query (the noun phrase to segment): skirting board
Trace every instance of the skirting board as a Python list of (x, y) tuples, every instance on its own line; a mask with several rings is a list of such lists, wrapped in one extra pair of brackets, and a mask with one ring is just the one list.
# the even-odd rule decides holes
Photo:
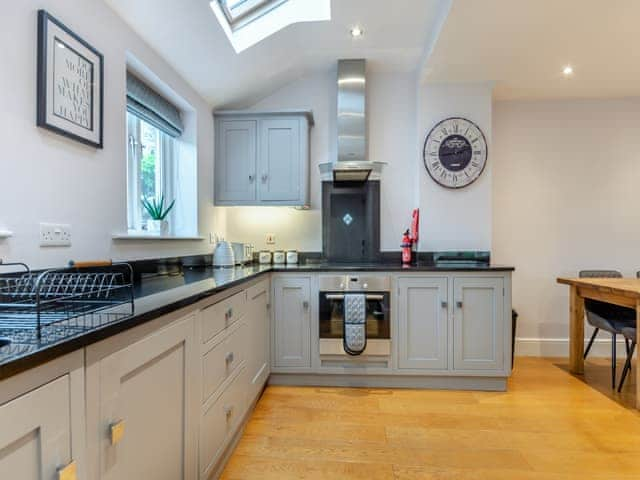
[(507, 379), (503, 377), (470, 377), (448, 376), (411, 376), (389, 375), (385, 376), (371, 375), (341, 375), (319, 374), (272, 374), (269, 378), (269, 385), (306, 386), (339, 387), (386, 388), (401, 388), (453, 390), (500, 391), (506, 391), (506, 385)]
[[(550, 339), (540, 338), (516, 338), (515, 352), (516, 356), (548, 357), (568, 357), (569, 353), (569, 340), (561, 338)], [(589, 354), (589, 357), (598, 357), (607, 358), (611, 356), (611, 335), (605, 332), (600, 334), (596, 339)], [(623, 337), (619, 336), (617, 342), (617, 357), (621, 359), (626, 358), (626, 354)], [(585, 341), (585, 349), (589, 339), (588, 337)]]

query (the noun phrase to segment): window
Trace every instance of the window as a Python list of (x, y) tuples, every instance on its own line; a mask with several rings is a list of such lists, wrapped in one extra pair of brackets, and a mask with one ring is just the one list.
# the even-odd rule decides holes
[[(127, 127), (127, 219), (129, 234), (152, 233), (173, 236), (190, 237), (198, 234), (197, 153), (196, 137), (197, 127), (195, 111), (181, 99), (175, 98), (184, 107), (182, 111), (133, 74), (127, 73), (126, 123)], [(169, 231), (158, 231), (159, 225), (151, 218), (142, 200), (159, 203), (163, 200), (164, 209), (176, 201), (166, 218), (169, 227)], [(185, 129), (182, 118), (185, 114), (189, 128)]]
[(288, 26), (300, 22), (327, 21), (331, 19), (331, 0), (210, 0), (210, 6), (236, 52), (239, 53)]
[[(165, 206), (175, 199), (175, 185), (173, 172), (176, 161), (176, 140), (158, 128), (145, 121), (131, 112), (127, 112), (128, 162), (128, 229), (134, 231), (146, 230), (147, 223), (151, 218), (142, 203), (142, 199), (165, 199)], [(172, 214), (170, 213), (167, 220), (171, 220)]]
[(218, 0), (219, 3), (232, 29), (238, 28), (275, 8), (286, 2), (288, 0)]

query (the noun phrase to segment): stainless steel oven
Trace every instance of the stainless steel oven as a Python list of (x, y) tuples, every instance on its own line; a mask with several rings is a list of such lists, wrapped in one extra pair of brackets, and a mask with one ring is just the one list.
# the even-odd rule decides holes
[(365, 295), (366, 317), (366, 337), (367, 345), (362, 355), (374, 355), (389, 356), (391, 352), (390, 329), (391, 322), (390, 315), (390, 277), (379, 275), (361, 275), (321, 276), (319, 280), (319, 323), (320, 355), (346, 355), (343, 344), (344, 318), (344, 299), (346, 293), (360, 293)]

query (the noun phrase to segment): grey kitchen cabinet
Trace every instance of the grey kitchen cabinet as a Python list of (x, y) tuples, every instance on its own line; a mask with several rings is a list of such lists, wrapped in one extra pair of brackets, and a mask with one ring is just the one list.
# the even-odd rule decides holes
[(311, 303), (310, 299), (311, 277), (287, 275), (273, 277), (273, 297), (274, 319), (273, 334), (274, 344), (273, 362), (274, 368), (310, 369), (311, 365)]
[(398, 278), (398, 368), (403, 369), (446, 369), (448, 361), (448, 277), (410, 277), (412, 278)]
[(92, 478), (103, 480), (139, 479), (170, 480), (191, 480), (197, 478), (197, 399), (197, 373), (195, 327), (195, 313), (175, 320), (170, 315), (166, 320), (162, 318), (155, 323), (170, 322), (149, 331), (150, 324), (138, 328), (149, 333), (139, 338), (133, 333), (126, 332), (106, 340), (104, 345), (96, 344), (89, 347), (87, 357), (93, 359), (88, 361), (87, 370), (88, 439), (96, 458)]
[(250, 332), (250, 344), (248, 348), (248, 365), (250, 381), (249, 390), (249, 401), (252, 402), (260, 392), (267, 380), (270, 370), (270, 321), (269, 308), (270, 294), (269, 281), (265, 280), (247, 289), (247, 303), (246, 322)]
[(285, 110), (287, 111), (262, 112), (224, 111), (215, 112), (216, 135), (215, 162), (215, 204), (225, 206), (243, 205), (302, 206), (309, 205), (309, 139), (310, 129), (313, 124), (313, 117), (310, 111)]
[(504, 313), (504, 279), (500, 277), (454, 277), (453, 282), (454, 303), (453, 326), (453, 332), (454, 370), (505, 370)]
[(216, 148), (215, 193), (217, 202), (254, 202), (256, 198), (257, 138), (257, 120), (247, 120), (223, 118), (217, 123)]
[[(83, 366), (71, 372), (61, 372), (72, 357), (77, 357), (82, 364), (82, 356), (75, 353), (0, 383), (0, 467), (3, 477), (28, 480), (56, 480), (63, 477), (72, 480), (84, 478), (84, 380)], [(22, 394), (5, 402), (2, 398), (11, 388), (12, 384), (19, 383)], [(44, 378), (52, 378), (49, 382), (34, 388), (33, 382), (41, 382)]]

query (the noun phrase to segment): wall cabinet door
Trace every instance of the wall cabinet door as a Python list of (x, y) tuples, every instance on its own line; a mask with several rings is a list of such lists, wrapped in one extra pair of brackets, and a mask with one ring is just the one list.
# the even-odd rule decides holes
[(454, 277), (454, 370), (501, 370), (504, 366), (504, 302), (503, 279), (495, 277)]
[(447, 369), (447, 352), (448, 300), (447, 277), (417, 277), (398, 279), (399, 294), (398, 317), (398, 368), (435, 369)]
[(261, 119), (260, 123), (259, 176), (259, 200), (269, 202), (283, 202), (300, 200), (300, 195), (302, 183), (301, 172), (301, 165), (300, 120), (296, 118), (288, 118)]
[(144, 479), (165, 480), (194, 479), (197, 475), (197, 434), (194, 413), (195, 380), (198, 374), (195, 370), (195, 316), (189, 316), (99, 361), (99, 411), (100, 453), (99, 478), (103, 480)]
[(223, 202), (252, 202), (256, 200), (256, 178), (257, 152), (257, 120), (237, 120), (223, 119), (218, 122), (217, 139), (215, 181), (215, 191), (216, 201)]
[(274, 338), (275, 342), (274, 355), (275, 367), (294, 367), (311, 368), (310, 344), (311, 334), (310, 277), (294, 277), (289, 275), (274, 278), (274, 295), (273, 302), (275, 323), (274, 328)]
[(250, 344), (248, 354), (249, 359), (248, 364), (250, 384), (249, 387), (249, 402), (252, 402), (259, 393), (267, 379), (270, 372), (270, 336), (269, 303), (270, 294), (268, 281), (265, 281), (251, 287), (247, 291), (247, 297), (248, 303), (246, 315), (246, 320), (249, 331)]
[(39, 388), (0, 406), (0, 470), (4, 478), (27, 480), (57, 480), (58, 470), (70, 464), (73, 460), (71, 449), (72, 440), (71, 413), (82, 416), (84, 412), (72, 412), (71, 405), (69, 375), (66, 375)]

